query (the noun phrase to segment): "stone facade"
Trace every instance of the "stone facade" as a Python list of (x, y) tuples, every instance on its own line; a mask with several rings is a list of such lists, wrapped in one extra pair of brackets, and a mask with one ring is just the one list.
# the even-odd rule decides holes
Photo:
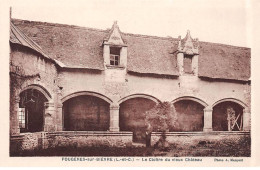
[[(35, 37), (28, 37), (13, 25), (10, 41), (11, 52), (10, 57), (11, 65), (23, 71), (19, 76), (19, 71), (11, 69), (10, 74), (15, 77), (11, 81), (10, 124), (11, 141), (23, 141), (21, 145), (29, 144), (21, 148), (35, 148), (38, 144), (37, 139), (42, 139), (41, 146), (46, 147), (72, 145), (82, 146), (94, 144), (102, 144), (112, 146), (125, 146), (131, 143), (133, 132), (144, 125), (142, 115), (148, 108), (144, 105), (154, 104), (165, 101), (176, 103), (183, 101), (192, 101), (199, 105), (193, 112), (201, 115), (193, 115), (196, 120), (192, 124), (190, 119), (182, 120), (188, 126), (181, 126), (180, 131), (190, 131), (187, 138), (208, 138), (215, 139), (227, 138), (228, 132), (224, 136), (217, 133), (208, 134), (213, 130), (213, 111), (215, 106), (224, 102), (230, 102), (238, 104), (241, 109), (241, 131), (250, 131), (250, 79), (220, 78), (201, 76), (200, 69), (202, 61), (198, 39), (192, 39), (189, 31), (184, 39), (179, 38), (171, 45), (176, 47), (176, 51), (172, 52), (159, 51), (163, 54), (173, 55), (171, 60), (176, 61), (172, 74), (160, 73), (155, 73), (151, 70), (156, 66), (150, 61), (155, 60), (157, 65), (161, 65), (156, 53), (158, 49), (152, 49), (155, 45), (161, 47), (160, 42), (149, 45), (148, 43), (159, 40), (168, 45), (163, 38), (142, 36), (136, 36), (136, 43), (145, 40), (147, 44), (141, 44), (146, 48), (151, 47), (149, 53), (154, 55), (143, 59), (143, 66), (150, 63), (151, 67), (150, 72), (142, 68), (135, 68), (132, 55), (139, 57), (138, 49), (134, 50), (134, 46), (129, 45), (132, 40), (128, 39), (128, 44), (123, 38), (134, 35), (123, 35), (116, 22), (97, 47), (90, 50), (98, 49), (103, 62), (100, 68), (94, 68), (95, 62), (90, 66), (69, 66), (63, 63), (66, 58), (59, 60), (56, 55), (50, 57), (38, 49), (38, 45), (33, 40), (41, 42)], [(20, 93), (29, 89), (34, 89), (42, 93), (48, 101), (44, 103), (43, 126), (44, 137), (38, 135), (20, 133), (18, 109), (20, 101)], [(80, 128), (73, 130), (88, 131), (85, 127), (91, 126), (93, 122), (100, 121), (104, 132), (83, 133), (77, 132), (66, 132), (65, 122), (73, 119), (71, 127), (82, 124)], [(120, 49), (118, 65), (110, 65), (110, 47)], [(191, 59), (191, 73), (185, 73), (184, 59), (188, 54)], [(186, 114), (183, 108), (190, 105), (189, 104), (180, 104), (178, 110)], [(176, 134), (168, 133), (170, 140), (175, 140)], [(19, 81), (15, 87), (13, 80), (21, 77)], [(143, 104), (138, 103), (140, 99), (150, 101)], [(152, 143), (159, 137), (152, 134)], [(186, 135), (182, 135), (177, 140), (183, 141)], [(168, 66), (162, 64), (162, 69), (169, 70)], [(245, 65), (240, 67), (250, 70), (250, 66)], [(78, 61), (71, 56), (71, 63)], [(42, 27), (39, 34), (43, 34), (45, 31)], [(21, 41), (25, 36), (27, 41)], [(101, 113), (97, 119), (96, 113)], [(68, 110), (68, 101), (71, 101)], [(75, 51), (75, 57), (79, 52)], [(87, 98), (81, 100), (81, 96)], [(65, 118), (70, 114), (71, 118)], [(19, 140), (14, 136), (20, 136)], [(125, 121), (123, 125), (120, 120)], [(135, 120), (138, 116), (141, 119)], [(202, 131), (198, 133), (193, 131)]]

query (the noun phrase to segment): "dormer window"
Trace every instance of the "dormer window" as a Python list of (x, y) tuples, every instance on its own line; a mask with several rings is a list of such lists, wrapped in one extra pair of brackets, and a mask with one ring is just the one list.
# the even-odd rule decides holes
[(178, 66), (180, 75), (191, 75), (198, 76), (198, 62), (199, 48), (199, 44), (198, 39), (192, 39), (190, 33), (189, 29), (184, 39), (181, 39), (181, 36), (179, 36), (178, 50), (177, 57)]
[(121, 33), (117, 24), (117, 22), (114, 22), (114, 23), (111, 30), (110, 30), (109, 34), (103, 41), (103, 49), (104, 65), (106, 70), (109, 70), (106, 72), (117, 70), (121, 70), (122, 74), (124, 74), (126, 69), (125, 69), (127, 65), (127, 46), (125, 42), (124, 42), (122, 38)]
[(183, 70), (185, 74), (193, 74), (192, 65), (192, 57), (194, 56), (190, 55), (184, 54), (183, 66)]
[(110, 65), (115, 66), (119, 66), (120, 64), (120, 52), (121, 48), (117, 47), (110, 47)]

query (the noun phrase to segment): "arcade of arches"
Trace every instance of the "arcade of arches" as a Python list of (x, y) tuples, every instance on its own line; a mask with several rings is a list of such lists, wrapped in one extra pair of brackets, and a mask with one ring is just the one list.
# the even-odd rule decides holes
[[(136, 141), (142, 141), (145, 137), (145, 124), (144, 120), (145, 116), (145, 112), (157, 105), (155, 101), (146, 97), (139, 96), (128, 99), (117, 105), (108, 102), (96, 96), (88, 95), (80, 95), (71, 98), (63, 102), (62, 112), (63, 118), (62, 126), (64, 131), (129, 131), (133, 132), (133, 139)], [(184, 99), (173, 102), (177, 113), (177, 125), (169, 131), (176, 132), (211, 131), (236, 131), (249, 130), (248, 116), (250, 118), (250, 113), (241, 105), (233, 101), (226, 101), (218, 103), (211, 109), (198, 102), (184, 98)], [(45, 103), (49, 100), (39, 91), (35, 89), (27, 89), (20, 94), (19, 113), (18, 112), (20, 132), (30, 132), (45, 131), (44, 125), (46, 124), (46, 119), (44, 115), (46, 111)]]

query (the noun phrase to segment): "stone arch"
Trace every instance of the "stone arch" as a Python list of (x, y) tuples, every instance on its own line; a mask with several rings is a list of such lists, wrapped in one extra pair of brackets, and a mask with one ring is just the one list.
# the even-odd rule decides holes
[(172, 103), (175, 103), (182, 100), (191, 100), (196, 102), (202, 105), (206, 108), (208, 106), (209, 106), (207, 103), (200, 99), (195, 97), (189, 96), (182, 96), (184, 97), (180, 97), (173, 100)]
[(145, 124), (144, 120), (145, 120), (145, 112), (153, 108), (156, 104), (160, 103), (160, 100), (156, 98), (153, 96), (145, 94), (133, 94), (122, 98), (118, 101), (119, 106), (119, 126), (121, 131), (129, 131), (133, 132), (133, 141), (138, 142), (144, 142), (145, 140)]
[[(225, 98), (219, 100), (212, 105), (213, 112), (212, 113), (212, 127), (214, 131), (240, 131), (244, 130), (248, 128), (248, 117), (249, 119), (248, 112), (248, 107), (245, 103), (238, 99), (232, 98)], [(229, 109), (229, 113), (228, 115), (228, 111)]]
[(200, 99), (195, 97), (189, 96), (183, 96), (175, 99), (171, 102), (174, 104), (176, 111), (177, 121), (176, 126), (169, 130), (172, 131), (182, 131), (180, 132), (187, 131), (203, 131), (204, 123), (204, 110), (208, 105), (207, 103)]
[(25, 91), (29, 89), (35, 89), (39, 91), (46, 97), (48, 101), (52, 100), (52, 96), (51, 95), (46, 88), (45, 88), (41, 85), (36, 84), (33, 84), (29, 85), (22, 89), (19, 94), (20, 94)]
[(18, 99), (19, 103), (17, 107), (18, 111), (17, 113), (18, 117), (19, 126), (20, 132), (37, 132), (42, 131), (45, 129), (45, 125), (47, 121), (45, 119), (45, 114), (48, 113), (50, 114), (51, 110), (47, 110), (52, 107), (52, 97), (50, 93), (42, 85), (36, 84), (31, 84), (20, 90)]
[(120, 104), (127, 100), (134, 98), (144, 98), (149, 99), (155, 102), (156, 103), (161, 103), (161, 101), (155, 97), (151, 95), (145, 94), (140, 94), (142, 93), (138, 94), (134, 94), (121, 98), (118, 102), (118, 104)]
[(68, 95), (62, 98), (61, 101), (63, 103), (62, 107), (63, 121), (63, 130), (68, 131), (106, 131), (109, 129), (110, 115), (110, 108), (113, 102), (111, 99), (101, 94), (95, 92), (87, 91), (79, 91), (81, 92), (76, 92)]
[(221, 99), (216, 102), (212, 105), (212, 108), (217, 105), (223, 102), (233, 102), (238, 104), (244, 108), (242, 109), (247, 109), (248, 108), (247, 104), (246, 104), (240, 100), (239, 99), (231, 98), (223, 98), (225, 99)]
[(68, 95), (62, 98), (61, 101), (63, 103), (68, 100), (74, 97), (87, 95), (88, 96), (92, 96), (102, 99), (110, 104), (114, 103), (113, 102), (111, 99), (106, 96), (96, 92), (86, 91), (79, 91), (81, 92), (76, 92)]

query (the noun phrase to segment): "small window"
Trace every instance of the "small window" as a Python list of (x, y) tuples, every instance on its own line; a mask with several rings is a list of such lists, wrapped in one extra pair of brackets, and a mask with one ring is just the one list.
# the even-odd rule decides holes
[(25, 108), (19, 108), (18, 113), (19, 111), (18, 115), (19, 119), (19, 128), (25, 128)]
[(183, 64), (184, 73), (189, 74), (193, 74), (192, 67), (192, 55), (184, 55), (184, 59)]
[(122, 49), (114, 47), (110, 47), (110, 65), (117, 66), (120, 64), (120, 50)]

